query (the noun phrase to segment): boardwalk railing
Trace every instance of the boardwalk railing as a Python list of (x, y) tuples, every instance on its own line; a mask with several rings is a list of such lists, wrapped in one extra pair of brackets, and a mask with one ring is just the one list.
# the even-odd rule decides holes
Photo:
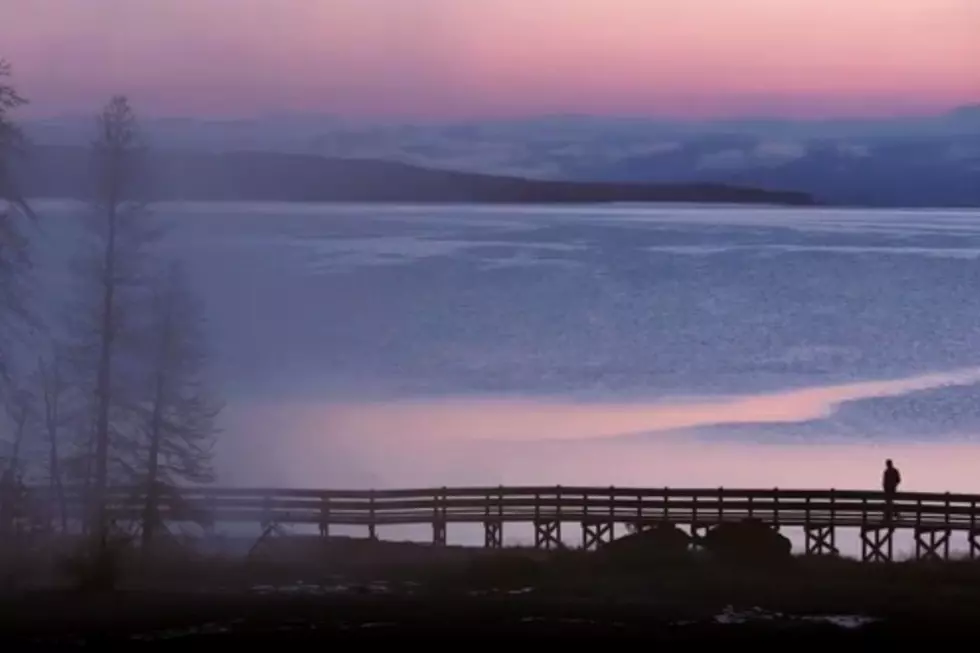
[[(915, 530), (917, 547), (936, 554), (947, 550), (950, 532), (968, 532), (972, 555), (980, 552), (977, 542), (980, 495), (941, 493), (897, 493), (890, 501), (882, 491), (786, 489), (706, 489), (550, 486), (521, 487), (483, 487), (370, 490), (323, 490), (256, 488), (182, 488), (179, 495), (163, 495), (158, 512), (162, 521), (210, 524), (317, 525), (323, 535), (334, 525), (366, 525), (372, 538), (382, 525), (432, 524), (434, 543), (444, 544), (447, 523), (481, 523), (486, 527), (486, 546), (500, 546), (502, 526), (507, 523), (534, 523), (536, 544), (542, 547), (561, 546), (561, 524), (576, 523), (583, 527), (583, 546), (598, 547), (612, 538), (614, 523), (645, 527), (663, 523), (689, 526), (693, 535), (715, 525), (753, 518), (776, 527), (797, 525), (806, 531), (808, 553), (835, 552), (834, 528), (860, 527), (867, 558), (891, 557), (891, 533), (896, 529)], [(108, 493), (108, 515), (119, 522), (141, 520), (145, 496), (137, 489), (115, 488)], [(83, 504), (80, 493), (69, 492), (70, 513), (79, 514)]]

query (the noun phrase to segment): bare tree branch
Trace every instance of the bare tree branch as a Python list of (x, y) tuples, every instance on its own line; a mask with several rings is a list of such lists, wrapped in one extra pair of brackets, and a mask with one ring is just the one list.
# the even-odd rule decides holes
[(11, 117), (12, 112), (27, 103), (10, 82), (11, 66), (0, 58), (0, 339), (0, 380), (6, 385), (10, 383), (11, 366), (16, 362), (10, 357), (14, 342), (22, 339), (27, 331), (40, 326), (30, 305), (33, 262), (24, 218), (29, 222), (36, 216), (19, 192), (12, 169), (15, 158), (23, 154), (24, 136)]
[(192, 293), (180, 267), (173, 262), (156, 284), (152, 297), (147, 331), (151, 361), (147, 382), (149, 399), (139, 410), (143, 423), (141, 430), (146, 439), (145, 484), (147, 490), (143, 524), (143, 544), (148, 550), (159, 522), (159, 503), (164, 493), (176, 495), (182, 483), (213, 483), (212, 455), (215, 438), (218, 432), (215, 421), (223, 406), (209, 393), (205, 377), (207, 359), (202, 307)]

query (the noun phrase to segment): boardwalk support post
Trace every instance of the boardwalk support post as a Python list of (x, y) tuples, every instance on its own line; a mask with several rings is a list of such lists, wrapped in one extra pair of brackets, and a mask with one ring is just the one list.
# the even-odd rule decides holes
[(502, 528), (503, 524), (501, 520), (488, 520), (484, 522), (485, 542), (485, 547), (489, 549), (500, 548), (502, 547)]
[(934, 561), (949, 560), (949, 554), (951, 531), (944, 527), (934, 528), (919, 527), (915, 529), (915, 560), (930, 560)]
[(810, 525), (804, 527), (805, 539), (805, 555), (838, 555), (839, 551), (836, 546), (835, 539), (835, 528), (833, 525), (821, 526), (814, 526)]
[(980, 552), (980, 531), (973, 530), (967, 534), (970, 552), (969, 554), (971, 560), (976, 560)]
[(446, 532), (447, 528), (446, 521), (440, 518), (433, 521), (432, 527), (433, 529), (433, 542), (434, 546), (445, 546), (447, 542)]
[(377, 540), (377, 527), (375, 509), (375, 494), (374, 490), (371, 490), (369, 500), (369, 540)]
[(331, 513), (330, 498), (328, 495), (321, 498), (319, 528), (319, 533), (321, 537), (329, 537), (330, 531)]
[(561, 521), (554, 519), (540, 519), (535, 522), (535, 547), (539, 549), (544, 549), (548, 550), (561, 547)]
[(612, 541), (613, 537), (613, 523), (604, 521), (584, 521), (581, 523), (583, 538), (582, 544), (585, 551), (596, 550)]
[[(504, 488), (501, 484), (497, 490), (496, 502), (488, 495), (485, 507), (484, 528), (484, 546), (489, 549), (502, 548), (502, 539), (504, 516), (503, 506), (504, 494)], [(491, 507), (494, 502), (496, 506), (495, 517), (493, 515), (494, 512)]]
[(433, 544), (436, 546), (445, 546), (447, 541), (447, 508), (446, 504), (448, 492), (447, 488), (443, 487), (434, 506), (432, 527), (433, 531)]
[(893, 543), (894, 527), (863, 526), (861, 530), (862, 552), (862, 562), (892, 562), (893, 558)]
[(977, 502), (975, 499), (970, 502), (970, 526), (967, 535), (969, 550), (969, 554), (970, 560), (975, 560), (980, 549), (980, 544), (977, 540), (978, 533), (977, 524)]
[(694, 549), (704, 549), (704, 541), (710, 528), (706, 525), (698, 523), (693, 523), (690, 525), (691, 547)]
[(560, 548), (561, 544), (561, 487), (556, 485), (555, 492), (555, 517), (542, 516), (542, 501), (540, 492), (535, 494), (534, 522), (535, 534), (535, 548), (542, 549)]

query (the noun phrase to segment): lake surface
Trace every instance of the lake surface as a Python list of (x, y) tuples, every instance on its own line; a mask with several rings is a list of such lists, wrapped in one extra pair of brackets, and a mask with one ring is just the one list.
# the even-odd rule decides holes
[[(324, 487), (366, 487), (522, 484), (877, 488), (884, 457), (895, 458), (908, 490), (980, 492), (980, 211), (926, 210), (896, 211), (674, 206), (551, 207), (369, 206), (210, 203), (158, 205), (155, 211), (174, 225), (166, 247), (188, 262), (209, 311), (215, 377), (227, 400), (220, 467), (224, 483)], [(65, 246), (72, 217), (68, 203), (41, 202), (50, 252)]]

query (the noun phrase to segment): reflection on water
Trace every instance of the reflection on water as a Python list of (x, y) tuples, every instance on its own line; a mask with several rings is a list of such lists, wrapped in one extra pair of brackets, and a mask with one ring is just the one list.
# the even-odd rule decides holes
[[(648, 405), (562, 403), (558, 401), (508, 400), (471, 400), (361, 404), (302, 404), (255, 406), (236, 416), (245, 441), (236, 442), (264, 448), (263, 465), (253, 468), (229, 467), (228, 476), (241, 475), (241, 483), (301, 487), (357, 488), (512, 485), (593, 485), (600, 486), (878, 489), (884, 458), (893, 458), (903, 473), (903, 490), (980, 493), (980, 445), (969, 438), (930, 441), (920, 438), (834, 442), (807, 441), (761, 442), (743, 430), (745, 438), (707, 441), (687, 430), (696, 426), (800, 421), (831, 415), (839, 403), (980, 381), (977, 369), (903, 379), (811, 388), (789, 392), (721, 399), (697, 399)], [(483, 541), (479, 527), (453, 526), (449, 538), (475, 544)], [(391, 528), (385, 537), (423, 539), (431, 536), (427, 527)], [(528, 527), (516, 526), (508, 529), (509, 542), (530, 541), (533, 535)], [(857, 534), (841, 533), (838, 545), (851, 554), (858, 549)], [(897, 539), (897, 553), (911, 551), (910, 535)], [(574, 544), (580, 536), (573, 526), (564, 537)], [(269, 432), (278, 434), (275, 449), (267, 446)], [(798, 548), (800, 533), (787, 532)], [(651, 437), (614, 437), (654, 433)], [(963, 548), (958, 535), (953, 549)]]
[(739, 397), (675, 400), (647, 404), (631, 403), (577, 403), (536, 400), (510, 400), (411, 402), (391, 402), (380, 404), (333, 406), (330, 412), (331, 431), (344, 437), (372, 438), (394, 434), (398, 437), (421, 436), (429, 438), (501, 441), (570, 440), (618, 436), (722, 425), (802, 422), (829, 417), (842, 403), (867, 399), (901, 396), (912, 392), (980, 383), (980, 368), (883, 381), (869, 381)]
[[(727, 440), (709, 442), (680, 433), (665, 433), (658, 438), (616, 439), (583, 439), (559, 442), (452, 438), (465, 431), (448, 430), (435, 413), (429, 433), (423, 432), (424, 420), (407, 421), (395, 410), (390, 418), (362, 413), (359, 429), (341, 433), (332, 427), (358, 419), (341, 408), (339, 421), (328, 407), (285, 418), (274, 450), (264, 457), (260, 467), (243, 473), (249, 479), (263, 478), (262, 482), (300, 487), (428, 487), (444, 485), (550, 484), (704, 487), (750, 487), (877, 488), (884, 458), (893, 457), (903, 472), (903, 490), (980, 492), (978, 465), (980, 444), (967, 441), (919, 442), (857, 441), (849, 443), (790, 442), (782, 443)], [(474, 429), (487, 431), (509, 420), (499, 404), (491, 411), (471, 414)], [(551, 422), (556, 429), (566, 420), (572, 425), (572, 417)]]
[[(232, 407), (230, 428), (240, 435), (225, 442), (228, 459), (247, 458), (251, 446), (266, 450), (256, 469), (244, 470), (234, 459), (227, 474), (294, 486), (372, 487), (500, 484), (623, 484), (647, 486), (743, 486), (876, 487), (883, 458), (893, 457), (903, 469), (905, 490), (980, 491), (974, 455), (977, 446), (965, 432), (962, 438), (928, 439), (911, 434), (900, 441), (849, 439), (841, 443), (821, 440), (767, 440), (753, 437), (753, 425), (782, 424), (790, 431), (795, 423), (830, 418), (841, 404), (980, 382), (980, 369), (968, 369), (899, 379), (806, 388), (775, 393), (716, 398), (690, 398), (652, 403), (594, 403), (531, 399), (443, 399), (365, 403), (268, 402)], [(739, 425), (742, 438), (704, 439), (698, 427), (724, 430)]]

